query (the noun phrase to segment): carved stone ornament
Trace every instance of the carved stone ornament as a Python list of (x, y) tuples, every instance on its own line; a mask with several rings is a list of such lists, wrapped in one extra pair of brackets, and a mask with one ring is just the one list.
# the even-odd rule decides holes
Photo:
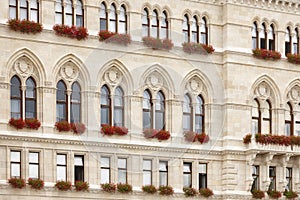
[(293, 101), (294, 102), (299, 102), (300, 100), (300, 87), (298, 86), (294, 86), (289, 92), (287, 96), (289, 100)]
[(267, 84), (264, 82), (263, 82), (256, 88), (255, 92), (256, 96), (260, 97), (262, 99), (268, 99), (266, 98), (270, 97), (270, 93), (271, 93), (269, 88)]
[(65, 64), (64, 65), (60, 70), (60, 73), (63, 78), (71, 82), (77, 79), (79, 74), (79, 71), (76, 65), (71, 62), (69, 62)]
[(187, 90), (188, 90), (193, 93), (197, 95), (198, 94), (200, 94), (203, 90), (203, 83), (198, 77), (194, 77), (192, 78), (188, 81), (188, 82), (186, 86)]
[(105, 72), (103, 79), (111, 85), (113, 86), (119, 84), (122, 80), (122, 74), (119, 69), (118, 69), (115, 67), (111, 67), (110, 69)]
[(19, 74), (24, 77), (30, 76), (33, 72), (34, 70), (33, 63), (27, 58), (23, 56), (24, 57), (19, 58), (14, 64), (14, 70), (15, 70), (17, 74)]
[(161, 89), (164, 83), (162, 76), (157, 72), (156, 71), (152, 73), (146, 78), (146, 84), (154, 90), (158, 90)]

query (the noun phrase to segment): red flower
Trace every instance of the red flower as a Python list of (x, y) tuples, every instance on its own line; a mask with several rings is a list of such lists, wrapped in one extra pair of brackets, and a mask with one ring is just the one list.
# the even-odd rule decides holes
[(174, 46), (171, 40), (167, 39), (162, 40), (157, 38), (149, 37), (143, 37), (142, 39), (145, 46), (150, 47), (153, 49), (160, 49), (171, 50), (173, 47)]
[(287, 54), (288, 63), (289, 62), (296, 64), (300, 64), (300, 55), (298, 54), (289, 54), (291, 53)]
[(270, 50), (262, 49), (253, 49), (252, 52), (253, 52), (253, 56), (257, 58), (266, 59), (271, 60), (269, 59), (276, 60), (277, 60), (281, 58), (281, 56), (280, 52)]
[(200, 133), (202, 134), (198, 134), (197, 137), (198, 141), (202, 144), (203, 143), (207, 143), (209, 140), (209, 136), (204, 133)]
[(17, 119), (11, 118), (9, 121), (9, 125), (15, 127), (17, 129), (23, 129), (25, 125), (25, 123), (23, 119), (21, 118)]
[(21, 33), (32, 33), (34, 34), (42, 32), (43, 28), (41, 24), (38, 23), (33, 21), (25, 20), (25, 19), (21, 21), (17, 19), (10, 19), (8, 22), (8, 24), (11, 30), (23, 32)]
[(62, 36), (68, 37), (71, 38), (76, 38), (78, 40), (86, 39), (88, 36), (88, 32), (86, 28), (82, 27), (71, 26), (71, 27), (67, 25), (59, 25), (57, 24), (53, 26), (53, 30), (55, 31), (57, 35)]
[(71, 129), (71, 124), (70, 126), (69, 122), (65, 121), (59, 121), (61, 122), (56, 122), (55, 126), (56, 128), (59, 132), (66, 131), (70, 131)]
[(85, 132), (86, 128), (85, 124), (81, 123), (72, 123), (70, 124), (71, 128), (75, 134), (81, 134)]
[(37, 119), (34, 118), (30, 119), (25, 119), (25, 125), (26, 127), (31, 129), (35, 129), (37, 130), (41, 125), (40, 121)]
[(183, 48), (183, 51), (187, 53), (192, 54), (196, 53), (201, 54), (207, 53), (212, 54), (210, 53), (214, 52), (214, 48), (210, 45), (196, 43), (190, 42), (192, 43), (184, 43), (182, 44)]
[(171, 136), (169, 131), (161, 130), (159, 131), (158, 131), (155, 137), (159, 140), (168, 140), (170, 137)]

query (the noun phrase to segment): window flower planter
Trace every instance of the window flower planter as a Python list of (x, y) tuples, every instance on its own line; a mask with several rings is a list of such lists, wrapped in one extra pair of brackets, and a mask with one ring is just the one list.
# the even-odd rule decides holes
[(111, 43), (124, 45), (125, 46), (131, 43), (131, 38), (129, 34), (120, 34), (107, 31), (100, 31), (98, 35), (99, 35), (99, 40), (101, 41), (105, 41), (107, 43)]
[(195, 43), (186, 43), (186, 42), (182, 44), (183, 48), (183, 51), (190, 54), (206, 54), (206, 53), (210, 54), (214, 52), (216, 50), (210, 45)]
[(244, 136), (243, 141), (244, 144), (248, 144), (252, 142), (251, 141), (252, 134), (248, 134)]
[(75, 185), (75, 190), (78, 191), (87, 191), (89, 188), (89, 184), (87, 182), (81, 181), (76, 181), (74, 187)]
[(158, 140), (168, 140), (170, 137), (171, 136), (169, 131), (164, 130), (160, 130), (160, 132), (159, 130), (155, 136)]
[[(261, 134), (256, 134), (255, 137), (256, 142), (264, 145), (271, 144), (277, 145), (288, 146), (292, 144), (292, 141), (290, 136), (279, 135)], [(299, 140), (298, 139), (295, 135), (295, 140)]]
[(199, 191), (200, 195), (206, 197), (207, 198), (213, 195), (213, 191), (211, 189), (207, 188), (201, 188)]
[(172, 187), (170, 186), (160, 186), (158, 190), (160, 195), (162, 195), (169, 196), (174, 194), (174, 191)]
[(111, 126), (106, 124), (102, 124), (101, 133), (104, 135), (110, 135), (108, 136), (115, 135), (127, 135), (128, 133), (128, 129), (124, 127), (115, 126)]
[(13, 188), (17, 188), (21, 189), (25, 187), (26, 185), (25, 180), (20, 178), (10, 178), (9, 180), (8, 178), (8, 182)]
[(197, 138), (197, 133), (196, 133), (192, 131), (186, 131), (183, 133), (186, 141), (189, 142), (195, 142)]
[(71, 130), (71, 126), (69, 122), (65, 121), (59, 121), (61, 122), (56, 122), (55, 126), (58, 131), (61, 132), (65, 131), (66, 132)]
[(100, 185), (103, 191), (110, 193), (114, 193), (116, 190), (116, 185), (112, 183), (104, 183), (106, 184), (102, 184)]
[(164, 40), (160, 39), (151, 37), (143, 37), (142, 40), (145, 46), (150, 47), (153, 49), (157, 49), (170, 50), (172, 49), (174, 45), (171, 40), (167, 39), (162, 39)]
[(281, 57), (281, 53), (276, 51), (269, 50), (263, 49), (253, 49), (252, 52), (253, 52), (253, 56), (260, 59), (271, 60), (279, 60)]
[(207, 134), (203, 133), (199, 134), (197, 134), (197, 138), (198, 140), (201, 144), (206, 143), (209, 141), (209, 136)]
[(65, 25), (59, 25), (57, 24), (53, 26), (53, 30), (55, 31), (57, 35), (72, 38), (76, 38), (78, 40), (82, 40), (87, 38), (88, 36), (88, 32), (86, 28), (82, 27), (70, 26), (72, 27)]
[(252, 196), (254, 199), (261, 199), (265, 197), (265, 195), (264, 191), (258, 190), (253, 190), (252, 192), (251, 190)]
[(23, 129), (25, 127), (25, 123), (23, 119), (21, 118), (17, 119), (11, 118), (8, 123), (9, 123), (9, 125), (17, 129)]
[(296, 192), (292, 191), (286, 191), (282, 194), (288, 199), (294, 199), (298, 197), (298, 194)]
[(55, 186), (58, 190), (65, 191), (71, 190), (72, 188), (71, 182), (67, 181), (57, 181), (55, 185)]
[(81, 123), (72, 123), (70, 124), (72, 131), (76, 134), (83, 134), (85, 132), (86, 128), (85, 124)]
[(148, 139), (149, 138), (154, 138), (156, 135), (158, 131), (154, 129), (146, 129), (143, 131), (144, 137)]
[(185, 196), (188, 197), (193, 197), (197, 195), (198, 193), (196, 189), (187, 187), (184, 187), (183, 190)]
[(34, 118), (30, 119), (25, 119), (25, 126), (26, 128), (38, 130), (41, 125), (40, 121), (37, 119)]
[(44, 181), (40, 179), (33, 179), (29, 178), (28, 181), (28, 185), (30, 185), (32, 189), (40, 190), (44, 188)]
[(121, 193), (128, 193), (132, 192), (132, 186), (126, 183), (122, 184), (124, 183), (118, 183), (117, 186), (117, 191)]
[(281, 195), (282, 197), (281, 192), (274, 190), (270, 191), (267, 192), (267, 193), (269, 197), (273, 199), (277, 199), (281, 197)]
[(287, 54), (287, 58), (288, 62), (295, 64), (300, 64), (300, 55), (298, 54), (289, 54), (291, 53)]
[(157, 188), (155, 186), (151, 185), (147, 185), (142, 187), (143, 192), (151, 194), (153, 194), (157, 192)]
[(23, 21), (16, 19), (10, 19), (8, 22), (9, 28), (12, 30), (17, 31), (23, 33), (30, 33), (34, 34), (42, 32), (43, 28), (41, 24), (33, 21), (25, 20), (21, 20)]

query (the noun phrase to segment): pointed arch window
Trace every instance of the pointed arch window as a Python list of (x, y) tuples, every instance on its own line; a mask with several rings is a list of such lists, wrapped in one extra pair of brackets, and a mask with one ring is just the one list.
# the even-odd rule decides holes
[(263, 49), (267, 49), (267, 30), (266, 25), (264, 22), (262, 25), (262, 29), (260, 33), (260, 48)]
[(167, 11), (163, 11), (161, 21), (161, 26), (160, 37), (163, 39), (168, 38), (168, 30), (169, 32), (168, 28), (169, 30), (168, 16), (166, 12)]
[(254, 49), (258, 48), (258, 29), (257, 24), (258, 23), (254, 22), (252, 28), (252, 49)]
[(103, 3), (101, 3), (100, 8), (100, 31), (107, 30), (108, 17), (106, 5)]
[(265, 134), (271, 134), (272, 132), (272, 109), (271, 102), (268, 100), (266, 100), (265, 105), (265, 107), (262, 114), (262, 121), (263, 119), (262, 126), (262, 133)]
[(261, 117), (260, 104), (258, 100), (256, 99), (254, 99), (252, 107), (252, 134), (261, 133)]
[(295, 34), (294, 34), (292, 39), (293, 45), (292, 49), (293, 47), (293, 53), (295, 54), (299, 54), (299, 32), (297, 28), (295, 30)]
[(192, 112), (192, 104), (190, 96), (187, 94), (184, 95), (183, 108), (183, 130), (186, 131), (191, 131), (192, 129), (192, 119), (193, 121)]
[(71, 106), (70, 115), (71, 119), (70, 122), (72, 123), (76, 123), (81, 122), (81, 88), (77, 81), (72, 84), (71, 102)]
[(204, 124), (205, 122), (204, 105), (204, 101), (201, 95), (198, 95), (196, 99), (196, 103), (195, 116), (195, 132), (200, 133), (204, 132), (205, 131), (204, 126), (205, 128)]
[(66, 17), (65, 24), (66, 25), (72, 26), (74, 24), (73, 15), (74, 11), (73, 7), (73, 3), (72, 0), (65, 0), (65, 13)]
[(154, 10), (152, 14), (152, 18), (151, 31), (151, 36), (155, 38), (158, 38), (159, 36), (159, 27), (158, 29), (159, 25), (158, 14), (156, 10)]
[(119, 21), (118, 32), (121, 34), (126, 34), (127, 32), (127, 18), (126, 9), (124, 5), (123, 4), (120, 8)]
[(164, 95), (160, 90), (157, 94), (155, 105), (155, 129), (160, 130), (165, 128), (165, 99)]
[(142, 17), (142, 36), (145, 37), (146, 37), (150, 35), (150, 24), (149, 13), (147, 9), (146, 8), (143, 10)]
[(191, 41), (191, 42), (198, 43), (199, 43), (199, 33), (198, 20), (195, 15), (192, 19), (191, 32), (192, 30)]
[(110, 91), (106, 85), (103, 85), (101, 89), (101, 124), (107, 124), (111, 125), (111, 106)]
[(286, 54), (291, 53), (291, 32), (289, 26), (286, 30), (285, 37), (285, 55), (288, 55)]
[(286, 105), (285, 118), (285, 134), (288, 136), (292, 136), (294, 131), (294, 117), (293, 110), (292, 106), (290, 102), (289, 101)]
[(83, 27), (84, 25), (84, 12), (83, 5), (81, 0), (77, 0), (76, 11), (76, 26), (79, 27)]
[(37, 105), (36, 96), (36, 84), (33, 78), (31, 77), (29, 77), (26, 81), (25, 101), (25, 119), (32, 118), (37, 118), (37, 114), (36, 109)]
[(117, 126), (124, 126), (124, 93), (121, 87), (119, 86), (118, 86), (115, 91), (114, 102), (114, 125)]
[(269, 28), (268, 35), (269, 50), (273, 50), (274, 52), (275, 48), (275, 31), (274, 26), (272, 23)]
[(28, 6), (29, 8), (28, 4), (28, 1), (26, 0), (20, 0), (20, 20), (28, 20), (28, 11), (29, 13)]
[(143, 129), (151, 128), (152, 126), (152, 109), (153, 105), (152, 101), (152, 97), (149, 91), (150, 90), (145, 90), (143, 96)]
[(117, 32), (117, 19), (116, 6), (113, 4), (111, 4), (109, 16), (109, 31), (113, 32)]
[(56, 0), (55, 7), (55, 23), (58, 24), (62, 24), (64, 23), (63, 16), (64, 8), (62, 2), (62, 0)]
[(67, 92), (67, 88), (64, 82), (62, 80), (57, 83), (56, 100), (56, 120), (57, 122), (62, 121), (68, 121), (68, 114), (67, 116), (68, 110), (68, 101)]
[(181, 26), (183, 26), (182, 30), (183, 32), (184, 42), (189, 42), (190, 40), (190, 30), (189, 19), (187, 15), (184, 15), (183, 21), (183, 25)]
[(208, 43), (208, 31), (207, 22), (205, 18), (203, 17), (201, 20), (200, 33), (201, 31), (201, 39), (200, 43), (205, 44), (207, 45)]
[(10, 85), (11, 83), (10, 89), (11, 113), (11, 118), (13, 118), (17, 119), (22, 118), (22, 98), (21, 83), (20, 79), (16, 76), (14, 76), (11, 78)]

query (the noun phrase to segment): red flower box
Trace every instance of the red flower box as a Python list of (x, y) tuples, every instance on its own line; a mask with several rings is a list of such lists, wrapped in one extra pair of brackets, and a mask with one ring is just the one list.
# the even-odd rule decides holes
[(78, 191), (87, 191), (89, 188), (89, 184), (87, 182), (81, 181), (76, 181), (75, 184), (75, 190)]
[(128, 193), (132, 192), (132, 186), (126, 183), (118, 183), (117, 186), (117, 191), (121, 193)]
[(154, 129), (145, 129), (143, 132), (145, 138), (154, 138), (156, 135), (158, 131)]
[(101, 132), (102, 134), (111, 136), (112, 135), (127, 135), (128, 133), (128, 129), (124, 127), (115, 126), (111, 126), (107, 124), (102, 124), (101, 127), (102, 125)]
[(198, 140), (201, 144), (206, 143), (209, 141), (209, 136), (207, 134), (203, 133), (199, 134), (198, 133), (197, 138)]
[(183, 51), (190, 54), (196, 54), (194, 53), (203, 54), (208, 53), (210, 54), (214, 52), (214, 48), (210, 45), (203, 44), (197, 43), (192, 43), (194, 42), (188, 43), (186, 42), (182, 44), (183, 48)]
[(252, 134), (248, 134), (244, 136), (246, 137), (243, 138), (243, 142), (244, 144), (248, 144), (252, 142), (251, 141)]
[(170, 186), (160, 186), (158, 189), (160, 195), (164, 195), (169, 196), (174, 194), (174, 191), (172, 187)]
[(211, 189), (207, 188), (201, 188), (199, 191), (200, 195), (205, 197), (209, 197), (213, 195), (213, 191)]
[(75, 134), (83, 134), (85, 132), (86, 128), (85, 124), (81, 123), (72, 123), (70, 124), (71, 128)]
[(100, 31), (99, 34), (99, 40), (101, 41), (105, 41), (107, 43), (111, 43), (120, 44), (125, 46), (131, 43), (131, 38), (129, 34), (120, 34), (107, 31)]
[(9, 125), (15, 127), (17, 129), (23, 129), (25, 127), (25, 123), (23, 119), (21, 118), (17, 119), (11, 118), (9, 121)]
[(269, 197), (273, 199), (277, 199), (281, 197), (282, 196), (281, 192), (274, 190), (270, 191), (267, 192), (267, 193)]
[(110, 193), (114, 193), (116, 190), (116, 185), (112, 183), (107, 183), (103, 184), (100, 184), (100, 185), (103, 190), (104, 191)]
[(55, 187), (59, 190), (64, 191), (71, 190), (72, 188), (71, 182), (67, 181), (57, 181), (55, 185)]
[(17, 188), (21, 189), (25, 187), (26, 185), (25, 180), (20, 178), (10, 178), (9, 180), (8, 178), (8, 182), (13, 188)]
[(28, 185), (30, 185), (32, 189), (35, 189), (40, 190), (44, 188), (44, 181), (40, 179), (33, 179), (29, 178), (28, 181)]
[(261, 199), (265, 197), (264, 191), (258, 190), (253, 190), (252, 192), (251, 190), (252, 196), (254, 199)]
[(117, 33), (104, 30), (100, 31), (98, 34), (99, 36), (99, 40), (102, 41), (103, 41), (117, 34)]
[(163, 40), (157, 38), (149, 37), (143, 37), (142, 39), (145, 46), (150, 47), (153, 49), (161, 49), (170, 50), (172, 49), (174, 45), (171, 40), (167, 39), (163, 39)]
[(160, 130), (160, 132), (159, 130), (155, 136), (158, 140), (168, 140), (170, 137), (171, 136), (169, 131), (164, 130)]
[(55, 31), (57, 35), (72, 38), (76, 38), (78, 40), (82, 40), (87, 38), (88, 36), (88, 32), (86, 28), (82, 27), (71, 26), (71, 27), (67, 25), (59, 25), (57, 24), (53, 26), (53, 30)]
[(280, 52), (270, 50), (262, 49), (253, 49), (252, 52), (253, 52), (253, 56), (257, 58), (268, 60), (277, 60), (281, 58), (281, 56)]
[(71, 126), (69, 122), (65, 121), (59, 121), (61, 122), (56, 122), (55, 126), (56, 128), (59, 132), (66, 131), (66, 132), (71, 130)]
[[(262, 144), (272, 144), (277, 145), (288, 146), (292, 144), (292, 141), (290, 136), (278, 135), (262, 134), (258, 133), (260, 134), (256, 134), (255, 137), (256, 142)], [(297, 136), (294, 136), (293, 139), (295, 141)]]
[(8, 24), (11, 30), (18, 31), (24, 33), (32, 33), (34, 34), (42, 32), (43, 28), (41, 24), (38, 23), (33, 21), (25, 20), (25, 19), (21, 21), (17, 19), (10, 19), (8, 22)]
[(40, 121), (37, 119), (34, 118), (30, 119), (25, 119), (25, 126), (26, 128), (38, 130), (41, 125)]
[(184, 134), (185, 140), (188, 142), (195, 142), (197, 138), (197, 136), (198, 134), (192, 131), (185, 131)]
[(300, 64), (300, 55), (298, 54), (292, 54), (288, 53), (287, 56), (287, 58), (288, 62), (296, 64)]

